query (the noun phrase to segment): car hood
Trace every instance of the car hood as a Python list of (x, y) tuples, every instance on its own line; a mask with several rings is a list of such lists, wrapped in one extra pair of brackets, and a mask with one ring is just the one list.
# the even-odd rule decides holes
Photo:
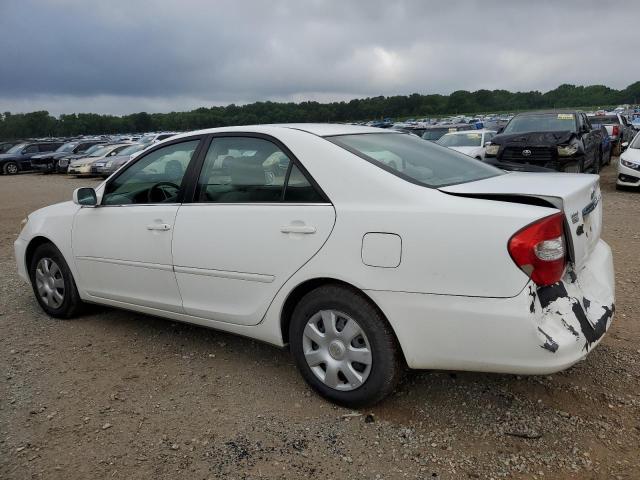
[(630, 148), (626, 150), (625, 150), (620, 157), (621, 160), (625, 160), (626, 161), (635, 163), (640, 164), (640, 149), (636, 148)]
[(598, 175), (586, 174), (552, 173), (529, 173), (513, 172), (478, 181), (440, 188), (439, 190), (451, 194), (470, 197), (497, 200), (505, 199), (512, 202), (514, 198), (530, 197), (542, 199), (563, 211), (566, 221), (569, 245), (573, 252), (572, 257), (578, 269), (582, 267), (599, 240), (602, 227), (602, 206)]
[(506, 145), (506, 144), (518, 146), (555, 146), (568, 143), (575, 135), (575, 133), (570, 131), (554, 131), (550, 132), (531, 132), (512, 134), (500, 134), (495, 136), (491, 141), (491, 143), (499, 145)]
[(19, 155), (13, 154), (8, 154), (4, 153), (6, 154), (0, 154), (0, 160), (4, 160), (21, 158), (23, 156)]

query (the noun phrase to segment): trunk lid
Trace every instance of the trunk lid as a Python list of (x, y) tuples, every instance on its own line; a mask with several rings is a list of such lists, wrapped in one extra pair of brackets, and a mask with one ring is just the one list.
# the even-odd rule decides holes
[(525, 202), (526, 197), (541, 199), (563, 211), (566, 222), (565, 227), (570, 256), (577, 270), (581, 269), (600, 239), (602, 227), (602, 204), (599, 183), (599, 176), (587, 174), (547, 173), (520, 173), (514, 172), (473, 182), (439, 188), (440, 191), (450, 194), (470, 197), (500, 200), (502, 196), (506, 201), (516, 201), (520, 198)]

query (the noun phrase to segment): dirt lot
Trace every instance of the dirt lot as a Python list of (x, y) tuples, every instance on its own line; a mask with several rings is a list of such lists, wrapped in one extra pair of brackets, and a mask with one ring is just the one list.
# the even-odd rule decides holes
[(333, 406), (311, 393), (297, 373), (287, 351), (227, 334), (127, 312), (96, 307), (80, 319), (58, 322), (43, 315), (29, 288), (16, 276), (12, 248), (20, 220), (37, 207), (69, 199), (74, 188), (96, 182), (30, 174), (0, 178), (0, 328), (0, 479), (43, 478), (47, 479), (290, 478), (575, 478), (640, 478), (640, 310), (638, 301), (640, 277), (640, 193), (614, 190), (615, 166), (604, 170), (605, 238), (614, 250), (617, 275), (617, 315), (605, 341), (584, 361), (560, 375), (529, 377), (468, 373), (411, 373), (396, 394), (375, 408), (357, 413)]

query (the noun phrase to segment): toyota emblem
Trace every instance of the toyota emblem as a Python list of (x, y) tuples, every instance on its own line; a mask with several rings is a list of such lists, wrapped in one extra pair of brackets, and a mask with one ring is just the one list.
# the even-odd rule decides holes
[(532, 150), (526, 149), (522, 151), (522, 156), (526, 157), (530, 156), (532, 152), (530, 151)]

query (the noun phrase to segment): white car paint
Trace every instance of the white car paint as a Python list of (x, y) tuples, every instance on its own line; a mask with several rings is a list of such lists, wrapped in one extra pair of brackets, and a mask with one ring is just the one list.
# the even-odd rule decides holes
[[(386, 315), (410, 368), (440, 368), (520, 373), (547, 373), (564, 369), (584, 357), (601, 339), (612, 318), (614, 287), (611, 250), (600, 238), (602, 208), (596, 175), (510, 174), (438, 189), (411, 183), (322, 138), (328, 134), (381, 133), (379, 129), (341, 125), (298, 125), (221, 128), (183, 134), (177, 138), (226, 132), (247, 132), (272, 136), (290, 148), (332, 202), (327, 204), (168, 204), (83, 208), (69, 201), (34, 211), (14, 244), (19, 275), (27, 281), (26, 247), (39, 236), (52, 241), (66, 258), (83, 300), (137, 311), (232, 332), (283, 346), (282, 313), (286, 300), (296, 287), (310, 280), (333, 279), (347, 283), (365, 293)], [(565, 211), (572, 255), (576, 260), (559, 283), (542, 291), (515, 265), (506, 248), (509, 238), (520, 229), (560, 209)], [(547, 199), (549, 207), (509, 201), (515, 195)], [(573, 313), (571, 306), (585, 298), (579, 306), (580, 316)], [(595, 324), (602, 330), (596, 338), (589, 335)], [(105, 183), (96, 188), (99, 204)], [(581, 211), (591, 205), (594, 212)]]
[(621, 155), (618, 162), (618, 172), (617, 185), (621, 186), (634, 187), (640, 186), (640, 134), (636, 134), (634, 138), (630, 143), (628, 147)]
[[(497, 132), (492, 130), (481, 129), (477, 130), (467, 130), (447, 133), (436, 142), (437, 143), (464, 154), (473, 158), (484, 160), (485, 157), (486, 145)], [(469, 134), (478, 135), (480, 137), (477, 145), (473, 146), (447, 146), (446, 143), (448, 139), (454, 139), (458, 136), (468, 136)]]

